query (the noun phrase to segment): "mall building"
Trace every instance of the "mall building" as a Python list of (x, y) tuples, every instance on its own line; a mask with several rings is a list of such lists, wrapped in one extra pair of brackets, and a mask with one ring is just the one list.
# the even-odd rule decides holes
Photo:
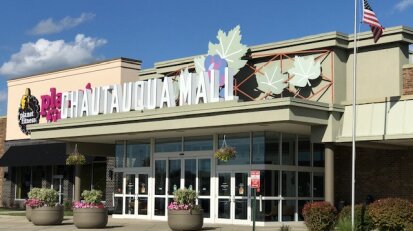
[[(222, 43), (224, 48), (209, 46), (208, 55), (182, 58), (155, 63), (153, 68), (141, 69), (141, 61), (127, 58), (117, 58), (81, 66), (8, 80), (7, 118), (0, 118), (6, 121), (6, 141), (0, 164), (4, 169), (1, 199), (4, 206), (21, 206), (31, 187), (52, 187), (59, 191), (60, 203), (70, 203), (74, 198), (74, 167), (64, 165), (67, 154), (73, 152), (76, 144), (80, 153), (86, 155), (87, 163), (81, 167), (82, 189), (99, 189), (105, 192), (106, 205), (112, 209), (114, 217), (159, 220), (167, 220), (167, 208), (177, 188), (192, 188), (199, 193), (198, 203), (204, 210), (205, 223), (252, 224), (252, 207), (251, 170), (260, 170), (260, 189), (257, 193), (257, 221), (262, 225), (288, 221), (302, 221), (301, 211), (305, 202), (325, 200), (337, 205), (351, 201), (351, 167), (353, 35), (332, 32), (266, 44), (247, 47), (237, 41), (237, 27), (227, 34), (233, 37), (237, 47)], [(386, 29), (378, 43), (374, 43), (371, 32), (359, 33), (357, 68), (357, 128), (356, 203), (363, 203), (368, 195), (374, 198), (399, 197), (413, 200), (413, 123), (408, 121), (413, 117), (413, 67), (409, 45), (413, 43), (413, 29), (400, 26)], [(226, 162), (214, 158), (215, 151), (225, 145), (236, 148), (236, 157)], [(240, 51), (242, 55), (232, 55)]]

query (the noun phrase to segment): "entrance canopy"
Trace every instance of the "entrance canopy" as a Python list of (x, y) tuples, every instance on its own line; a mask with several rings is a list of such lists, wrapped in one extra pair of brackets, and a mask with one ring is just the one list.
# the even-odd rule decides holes
[(117, 140), (126, 140), (153, 137), (162, 137), (175, 136), (178, 131), (186, 135), (197, 135), (218, 133), (231, 131), (235, 132), (243, 130), (247, 131), (262, 130), (274, 130), (282, 132), (294, 132), (298, 134), (311, 134), (311, 126), (327, 126), (331, 118), (330, 114), (335, 111), (341, 112), (343, 108), (335, 107), (323, 103), (294, 98), (282, 98), (270, 100), (260, 101), (238, 102), (234, 101), (176, 107), (142, 111), (135, 111), (83, 117), (62, 120), (53, 123), (30, 125), (31, 133), (31, 139), (49, 139), (62, 140), (70, 142), (80, 142), (113, 143)]
[(52, 144), (44, 144), (30, 145), (16, 146), (12, 146), (5, 152), (3, 156), (0, 160), (0, 166), (24, 166), (47, 165), (65, 165), (66, 156), (66, 143), (54, 143)]

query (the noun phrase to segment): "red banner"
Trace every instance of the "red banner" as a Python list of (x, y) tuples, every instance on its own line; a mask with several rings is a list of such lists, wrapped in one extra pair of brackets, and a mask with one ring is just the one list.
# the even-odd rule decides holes
[(250, 172), (251, 174), (251, 188), (254, 188), (259, 189), (260, 187), (260, 171), (252, 171)]

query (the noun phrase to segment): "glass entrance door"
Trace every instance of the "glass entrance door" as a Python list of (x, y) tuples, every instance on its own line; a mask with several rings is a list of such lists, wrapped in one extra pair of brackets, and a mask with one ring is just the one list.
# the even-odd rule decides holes
[(136, 217), (149, 218), (148, 207), (150, 205), (150, 201), (148, 187), (148, 183), (149, 175), (148, 171), (141, 171), (137, 172), (124, 173), (120, 173), (119, 178), (120, 176), (121, 185), (115, 185), (116, 189), (114, 196), (114, 205), (116, 214), (121, 214), (125, 216), (133, 218)]
[(248, 183), (248, 172), (232, 171), (227, 172), (218, 172), (218, 190), (217, 205), (218, 203), (217, 212), (217, 218), (218, 222), (225, 223), (231, 223), (237, 224), (250, 223), (250, 218), (249, 201), (250, 191)]
[(149, 202), (148, 185), (148, 179), (149, 175), (147, 174), (137, 174), (136, 183), (137, 187), (137, 191), (135, 199), (135, 213), (140, 217), (147, 217), (149, 216), (148, 209)]
[(58, 203), (63, 204), (63, 192), (62, 183), (63, 175), (53, 175), (52, 189), (56, 190), (58, 193)]
[(180, 158), (158, 159), (155, 160), (155, 183), (154, 185), (155, 189), (153, 213), (154, 217), (162, 220), (166, 219), (167, 209), (168, 204), (173, 201), (173, 195), (174, 191), (180, 188), (184, 188), (192, 189), (199, 192), (198, 204), (204, 209), (204, 217), (209, 218), (210, 214), (211, 180), (211, 160), (208, 158), (199, 158), (189, 157), (187, 158)]

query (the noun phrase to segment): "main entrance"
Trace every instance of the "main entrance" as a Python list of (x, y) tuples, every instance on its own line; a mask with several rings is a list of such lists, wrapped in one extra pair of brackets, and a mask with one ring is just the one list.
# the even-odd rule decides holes
[(217, 172), (218, 179), (217, 184), (218, 193), (217, 200), (218, 209), (217, 207), (217, 221), (220, 223), (231, 223), (237, 224), (250, 223), (249, 217), (250, 217), (249, 213), (250, 193), (250, 189), (248, 183), (249, 182), (248, 177), (249, 177), (248, 172), (244, 171), (221, 171), (223, 172)]
[(152, 212), (154, 219), (166, 220), (167, 210), (167, 205), (173, 201), (173, 192), (180, 188), (185, 188), (192, 189), (198, 192), (199, 194), (198, 204), (204, 209), (204, 216), (207, 220), (210, 216), (211, 206), (211, 158), (209, 157), (196, 156), (186, 157), (178, 157), (165, 158), (155, 158), (154, 163), (154, 204)]

